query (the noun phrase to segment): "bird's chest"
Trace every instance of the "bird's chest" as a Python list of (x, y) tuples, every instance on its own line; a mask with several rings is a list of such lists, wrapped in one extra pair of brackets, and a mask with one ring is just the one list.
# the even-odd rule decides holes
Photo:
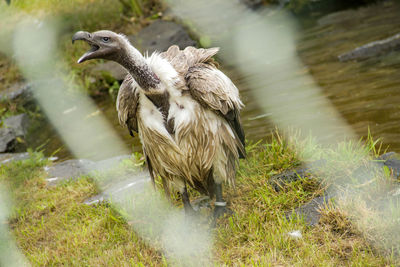
[(141, 122), (141, 127), (145, 128), (149, 131), (154, 132), (169, 139), (180, 142), (178, 139), (182, 137), (181, 132), (195, 126), (198, 116), (198, 110), (200, 107), (198, 103), (191, 99), (190, 95), (171, 96), (167, 91), (165, 94), (147, 96), (143, 94), (140, 98), (139, 113), (139, 119)]

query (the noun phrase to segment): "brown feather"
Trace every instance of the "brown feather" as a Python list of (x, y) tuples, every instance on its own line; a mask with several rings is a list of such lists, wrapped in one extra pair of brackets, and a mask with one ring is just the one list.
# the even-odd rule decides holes
[(129, 131), (133, 131), (138, 132), (137, 114), (136, 116), (139, 105), (139, 87), (135, 81), (130, 74), (128, 74), (121, 85), (118, 93), (116, 106), (117, 106), (119, 121), (121, 125), (127, 127)]

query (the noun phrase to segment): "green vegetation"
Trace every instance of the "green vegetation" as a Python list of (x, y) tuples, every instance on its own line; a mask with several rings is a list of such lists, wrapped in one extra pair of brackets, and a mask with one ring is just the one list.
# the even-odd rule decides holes
[[(216, 265), (224, 264), (231, 266), (243, 265), (318, 266), (372, 266), (395, 265), (399, 263), (393, 255), (387, 254), (372, 246), (373, 242), (379, 241), (356, 221), (362, 211), (372, 219), (376, 219), (364, 205), (365, 199), (357, 199), (359, 203), (352, 202), (352, 212), (329, 204), (323, 209), (320, 223), (314, 227), (308, 227), (302, 218), (287, 220), (286, 214), (315, 197), (321, 195), (327, 185), (321, 184), (317, 178), (302, 179), (286, 185), (280, 192), (276, 192), (268, 182), (271, 176), (286, 169), (298, 166), (305, 154), (296, 152), (295, 147), (276, 134), (268, 144), (250, 144), (248, 150), (249, 159), (241, 161), (236, 187), (228, 189), (227, 196), (234, 214), (220, 219), (216, 229), (212, 230), (214, 238), (213, 259)], [(35, 266), (54, 265), (125, 266), (142, 264), (146, 266), (167, 265), (166, 260), (161, 251), (148, 245), (133, 231), (127, 218), (122, 216), (116, 207), (106, 204), (88, 206), (82, 203), (86, 199), (96, 194), (98, 190), (95, 182), (88, 176), (53, 187), (46, 186), (43, 168), (48, 163), (40, 153), (32, 153), (30, 160), (15, 162), (0, 167), (0, 181), (6, 182), (14, 193), (15, 207), (9, 222), (18, 244), (28, 259)], [(355, 149), (355, 144), (344, 143), (326, 153), (331, 155), (332, 161), (340, 161), (350, 167), (349, 158), (362, 164), (361, 157), (339, 158)], [(371, 180), (376, 190), (387, 184), (388, 180)], [(292, 238), (289, 233), (298, 230), (302, 233), (302, 238)], [(373, 148), (369, 142), (363, 151), (368, 154)], [(132, 168), (133, 162), (123, 162), (123, 168)], [(338, 179), (343, 174), (336, 174)]]

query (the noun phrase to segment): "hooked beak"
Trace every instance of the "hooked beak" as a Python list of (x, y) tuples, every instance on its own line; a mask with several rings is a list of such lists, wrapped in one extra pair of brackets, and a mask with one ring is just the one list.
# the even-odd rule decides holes
[(92, 48), (83, 55), (79, 59), (77, 62), (77, 63), (81, 63), (85, 61), (96, 57), (95, 53), (98, 49), (99, 51), (100, 46), (95, 43), (92, 39), (92, 35), (88, 32), (83, 31), (79, 31), (75, 33), (72, 38), (72, 43), (73, 43), (78, 40), (82, 40), (87, 42), (91, 47)]

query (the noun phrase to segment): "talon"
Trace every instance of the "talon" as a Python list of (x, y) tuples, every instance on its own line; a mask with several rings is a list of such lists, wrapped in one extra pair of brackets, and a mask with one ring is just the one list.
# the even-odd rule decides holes
[(232, 215), (233, 213), (233, 211), (227, 207), (226, 206), (226, 201), (224, 206), (219, 205), (215, 205), (214, 212), (214, 220), (218, 219), (220, 217), (224, 216), (225, 214), (228, 215)]

